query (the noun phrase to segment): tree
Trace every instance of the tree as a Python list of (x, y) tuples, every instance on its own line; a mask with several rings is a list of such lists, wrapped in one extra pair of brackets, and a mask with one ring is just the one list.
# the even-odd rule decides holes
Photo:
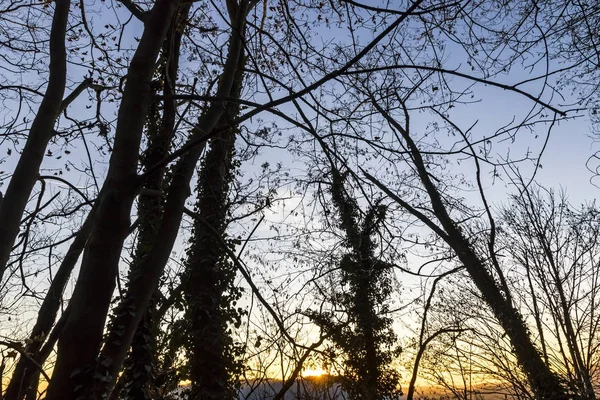
[[(514, 183), (523, 190), (512, 197), (512, 202), (501, 207), (497, 214), (498, 228), (497, 256), (507, 274), (507, 281), (513, 291), (515, 304), (530, 329), (531, 336), (545, 363), (560, 375), (571, 396), (578, 398), (593, 398), (597, 372), (595, 352), (595, 337), (596, 315), (589, 308), (597, 295), (593, 267), (597, 256), (596, 211), (593, 203), (573, 208), (563, 192), (559, 195), (536, 184), (527, 185), (517, 179)], [(436, 326), (444, 327), (458, 322), (464, 333), (459, 336), (443, 335), (434, 340), (422, 362), (425, 376), (436, 384), (442, 383), (450, 390), (467, 397), (474, 391), (486, 393), (500, 393), (521, 398), (535, 398), (504, 334), (489, 311), (482, 307), (483, 300), (473, 285), (460, 276), (456, 276), (442, 288), (444, 295), (428, 303)]]
[(441, 335), (454, 334), (458, 335), (467, 329), (461, 327), (460, 321), (456, 322), (452, 321), (450, 326), (444, 326), (439, 328), (432, 333), (428, 335), (427, 328), (430, 323), (428, 319), (429, 314), (432, 307), (433, 300), (438, 284), (443, 278), (460, 270), (460, 267), (444, 273), (434, 278), (430, 291), (425, 302), (420, 328), (417, 352), (412, 367), (412, 374), (407, 391), (407, 400), (412, 400), (414, 396), (417, 378), (421, 361), (425, 354), (429, 344)]
[(334, 316), (315, 312), (309, 314), (313, 320), (331, 335), (333, 343), (341, 350), (345, 365), (342, 386), (353, 398), (374, 400), (384, 398), (395, 398), (402, 395), (399, 385), (400, 375), (391, 366), (391, 362), (396, 355), (396, 337), (391, 326), (391, 319), (385, 316), (389, 309), (386, 303), (392, 291), (391, 280), (391, 266), (375, 257), (376, 245), (373, 238), (381, 221), (385, 216), (385, 207), (377, 204), (372, 207), (362, 216), (355, 200), (347, 194), (342, 174), (332, 165), (331, 197), (339, 215), (339, 225), (345, 235), (344, 247), (349, 248), (349, 253), (342, 256), (339, 262), (341, 291), (333, 290), (331, 301), (346, 313), (347, 317), (341, 322), (335, 321)]
[[(236, 267), (234, 263), (228, 260), (228, 254), (221, 248), (223, 241), (214, 237), (216, 231), (221, 236), (225, 233), (229, 203), (228, 196), (230, 183), (233, 178), (235, 166), (235, 141), (238, 131), (232, 123), (239, 114), (239, 104), (230, 104), (224, 112), (216, 129), (221, 132), (210, 141), (210, 149), (202, 163), (197, 190), (196, 218), (192, 234), (191, 244), (187, 251), (186, 269), (182, 278), (183, 292), (186, 301), (187, 347), (190, 369), (191, 390), (190, 397), (206, 399), (220, 399), (235, 398), (238, 386), (236, 381), (241, 372), (239, 356), (240, 349), (236, 347), (230, 330), (233, 325), (240, 327), (243, 310), (236, 306), (241, 296), (240, 289), (235, 285)], [(242, 90), (242, 74), (245, 58), (241, 53), (238, 62), (237, 74), (232, 84), (230, 98), (239, 98)], [(209, 230), (207, 224), (213, 228)]]
[[(128, 78), (121, 101), (111, 161), (105, 182), (99, 196), (95, 222), (83, 255), (79, 278), (72, 297), (70, 311), (58, 343), (58, 354), (53, 376), (48, 388), (47, 399), (81, 396), (89, 390), (94, 379), (95, 361), (102, 339), (103, 328), (114, 288), (121, 248), (130, 226), (129, 215), (137, 190), (137, 167), (141, 137), (152, 94), (151, 83), (154, 70), (154, 65), (171, 21), (179, 6), (178, 2), (157, 1), (146, 19), (144, 31), (128, 72)], [(93, 291), (97, 296), (88, 296)]]
[[(401, 125), (380, 105), (376, 99), (372, 98), (374, 107), (382, 114), (387, 121), (404, 139), (419, 178), (431, 202), (431, 206), (435, 217), (439, 221), (440, 227), (429, 218), (396, 195), (371, 175), (365, 172), (366, 177), (380, 188), (385, 193), (433, 230), (455, 251), (457, 258), (461, 261), (489, 307), (493, 310), (494, 314), (511, 340), (511, 343), (535, 393), (542, 398), (553, 399), (567, 399), (567, 394), (559, 379), (544, 362), (531, 339), (526, 325), (518, 310), (514, 308), (510, 290), (506, 284), (494, 253), (492, 253), (490, 262), (498, 274), (500, 282), (496, 282), (489, 269), (447, 210), (442, 197), (432, 179), (419, 149), (409, 134), (410, 127)], [(494, 222), (487, 210), (492, 225), (489, 243), (490, 248), (494, 248), (495, 234)], [(474, 158), (476, 165), (478, 160)]]
[[(146, 272), (143, 268), (145, 260), (151, 252), (152, 246), (157, 239), (158, 230), (163, 212), (164, 198), (162, 194), (169, 185), (165, 180), (166, 171), (164, 166), (156, 168), (168, 155), (176, 132), (177, 108), (175, 100), (165, 100), (161, 111), (159, 100), (155, 99), (150, 107), (146, 125), (145, 134), (148, 144), (140, 160), (141, 167), (148, 173), (143, 189), (147, 194), (140, 194), (138, 208), (138, 234), (135, 255), (130, 266), (128, 280), (133, 283)], [(157, 361), (157, 338), (161, 320), (159, 305), (158, 287), (151, 302), (138, 326), (132, 339), (130, 354), (127, 359), (126, 374), (122, 379), (124, 398), (140, 399), (157, 397), (156, 389), (153, 384), (153, 368)], [(190, 4), (181, 7), (173, 18), (163, 44), (153, 83), (154, 97), (162, 87), (163, 97), (168, 98), (175, 94), (180, 58), (183, 29), (189, 18)]]
[(576, 208), (570, 205), (565, 194), (558, 194), (536, 185), (523, 188), (521, 195), (514, 195), (511, 206), (503, 208), (503, 228), (508, 256), (519, 268), (524, 284), (520, 291), (524, 296), (524, 304), (529, 304), (528, 313), (533, 317), (543, 355), (547, 363), (559, 363), (556, 368), (563, 371), (571, 389), (582, 398), (595, 399), (594, 388), (598, 378), (595, 350), (596, 332), (598, 320), (595, 312), (591, 309), (597, 300), (598, 292), (595, 264), (598, 256), (598, 245), (597, 208), (593, 203)]
[(0, 203), (0, 218), (3, 222), (0, 228), (0, 278), (2, 278), (11, 253), (14, 242), (19, 232), (22, 216), (33, 188), (38, 178), (38, 171), (46, 151), (46, 147), (55, 134), (54, 127), (57, 119), (70, 103), (90, 82), (86, 81), (68, 98), (63, 100), (67, 76), (66, 36), (70, 5), (70, 0), (56, 1), (50, 35), (50, 59), (48, 84), (37, 113), (32, 123), (27, 141), (6, 191)]

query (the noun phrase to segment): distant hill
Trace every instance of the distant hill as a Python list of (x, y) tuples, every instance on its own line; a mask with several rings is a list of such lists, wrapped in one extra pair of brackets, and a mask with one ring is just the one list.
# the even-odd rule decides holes
[[(307, 377), (298, 379), (286, 393), (283, 400), (347, 400), (348, 396), (343, 390), (335, 377), (325, 376)], [(279, 380), (258, 380), (252, 383), (244, 385), (240, 389), (238, 398), (241, 400), (264, 400), (273, 399), (281, 390), (283, 386), (283, 382)], [(187, 388), (181, 387), (172, 393), (172, 400), (184, 399), (183, 394)]]
[[(321, 376), (299, 378), (286, 393), (283, 400), (348, 400), (348, 394), (343, 391), (339, 382), (339, 378), (325, 375)], [(258, 380), (250, 384), (243, 385), (240, 389), (238, 399), (241, 400), (271, 400), (281, 391), (283, 384), (280, 380), (270, 379), (268, 380)], [(473, 400), (501, 400), (512, 398), (505, 394), (501, 387), (488, 384), (475, 389), (473, 395)], [(414, 400), (452, 400), (456, 398), (453, 394), (440, 388), (428, 387), (422, 387), (415, 393)], [(182, 395), (186, 388), (182, 387), (173, 392), (170, 400), (181, 400), (185, 399)]]

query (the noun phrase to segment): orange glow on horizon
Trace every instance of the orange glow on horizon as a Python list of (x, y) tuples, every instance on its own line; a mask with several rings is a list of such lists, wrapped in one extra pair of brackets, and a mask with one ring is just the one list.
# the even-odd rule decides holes
[(318, 377), (329, 374), (329, 372), (323, 369), (319, 368), (310, 368), (302, 371), (302, 377)]

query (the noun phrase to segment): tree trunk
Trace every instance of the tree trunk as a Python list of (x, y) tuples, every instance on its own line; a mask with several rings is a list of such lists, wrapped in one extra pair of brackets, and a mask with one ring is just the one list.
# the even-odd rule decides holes
[[(94, 375), (102, 378), (97, 381), (90, 398), (100, 398), (111, 389), (122, 366), (134, 334), (157, 286), (176, 239), (185, 206), (185, 202), (190, 194), (189, 184), (204, 147), (203, 145), (195, 145), (186, 152), (176, 165), (168, 191), (163, 214), (157, 236), (150, 253), (139, 270), (145, 271), (130, 283), (127, 293), (115, 313), (116, 315), (99, 356)], [(233, 30), (231, 34), (229, 51), (217, 94), (217, 98), (229, 98), (234, 79), (237, 74), (239, 60), (243, 51), (243, 34), (247, 9), (241, 6), (232, 23)], [(190, 138), (188, 143), (198, 143), (212, 134), (223, 112), (223, 104), (214, 102), (200, 119)]]
[[(60, 306), (63, 293), (72, 271), (75, 266), (88, 239), (92, 224), (94, 211), (92, 210), (70, 246), (53, 280), (40, 308), (36, 322), (29, 337), (30, 341), (24, 349), (40, 366), (46, 359), (47, 355), (43, 358), (39, 353), (41, 348), (55, 321)], [(37, 369), (27, 357), (20, 357), (4, 396), (4, 400), (21, 400), (25, 395), (28, 387), (33, 384), (37, 375)]]
[(50, 59), (48, 85), (37, 113), (32, 123), (26, 143), (0, 205), (0, 270), (0, 281), (7, 266), (15, 239), (19, 232), (21, 220), (32, 190), (39, 175), (39, 169), (44, 157), (48, 143), (53, 135), (53, 129), (60, 112), (66, 83), (67, 67), (65, 39), (70, 5), (70, 0), (54, 0), (55, 6), (50, 35)]
[[(235, 372), (236, 362), (232, 353), (232, 339), (228, 332), (228, 324), (232, 323), (235, 311), (229, 303), (237, 298), (229, 299), (227, 292), (233, 288), (236, 268), (229, 263), (221, 242), (203, 224), (209, 223), (219, 235), (224, 235), (226, 226), (227, 202), (230, 180), (232, 179), (233, 159), (237, 129), (230, 123), (239, 113), (239, 104), (228, 103), (217, 129), (222, 132), (210, 141), (210, 149), (205, 157), (199, 179), (198, 188), (197, 213), (204, 221), (195, 220), (193, 233), (186, 263), (186, 271), (182, 281), (184, 297), (187, 305), (188, 343), (191, 389), (191, 397), (205, 400), (234, 398), (235, 390), (231, 386), (231, 377)], [(231, 91), (231, 97), (238, 98), (241, 93), (243, 61), (241, 56), (237, 75)]]
[[(470, 243), (456, 223), (450, 216), (444, 204), (440, 193), (432, 181), (420, 151), (406, 129), (390, 116), (377, 102), (373, 101), (374, 106), (394, 128), (398, 130), (406, 141), (419, 177), (430, 199), (433, 211), (444, 231), (442, 237), (454, 251), (459, 259), (464, 265), (483, 298), (492, 311), (510, 340), (517, 358), (522, 367), (535, 394), (539, 399), (548, 400), (566, 400), (570, 398), (557, 375), (551, 371), (532, 341), (522, 316), (513, 306), (509, 298), (503, 296), (502, 291), (487, 268), (485, 263), (477, 255)], [(402, 204), (406, 204), (395, 195), (395, 200)], [(389, 189), (385, 188), (386, 193), (390, 194)], [(427, 224), (433, 224), (429, 219)], [(379, 182), (378, 187), (383, 188)]]
[[(148, 138), (148, 147), (141, 161), (143, 170), (147, 171), (159, 163), (168, 155), (175, 132), (176, 110), (175, 100), (170, 99), (175, 93), (182, 35), (182, 28), (187, 21), (190, 5), (182, 6), (174, 18), (163, 45), (161, 75), (160, 80), (163, 84), (164, 105), (162, 115), (160, 114), (157, 101), (150, 108), (147, 134)], [(130, 354), (127, 360), (124, 375), (121, 379), (123, 389), (121, 398), (135, 400), (152, 399), (151, 391), (152, 371), (155, 359), (155, 335), (152, 304), (145, 312), (132, 340)], [(139, 199), (138, 212), (140, 222), (136, 253), (130, 266), (129, 281), (134, 281), (145, 272), (142, 267), (156, 240), (163, 211), (163, 200), (165, 167), (156, 169), (149, 173), (145, 181), (144, 188), (153, 191), (158, 195), (141, 195)]]
[(70, 304), (70, 314), (58, 344), (58, 354), (53, 376), (48, 388), (47, 400), (78, 398), (94, 380), (93, 373), (97, 355), (101, 344), (106, 317), (115, 285), (122, 246), (129, 228), (129, 218), (138, 183), (137, 174), (138, 159), (142, 132), (152, 95), (151, 84), (155, 62), (178, 3), (170, 0), (157, 0), (145, 23), (144, 31), (130, 65), (127, 82), (119, 110), (113, 151), (106, 180), (101, 191), (95, 223), (85, 250), (78, 280)]
[(344, 294), (349, 320), (355, 326), (352, 334), (354, 343), (345, 338), (342, 339), (348, 359), (346, 363), (350, 366), (352, 374), (347, 386), (351, 397), (369, 400), (376, 400), (395, 394), (397, 382), (394, 375), (388, 374), (388, 363), (392, 356), (381, 346), (396, 339), (389, 329), (389, 320), (379, 314), (377, 306), (383, 306), (390, 293), (390, 286), (385, 282), (390, 266), (377, 260), (374, 251), (376, 247), (372, 237), (385, 211), (377, 204), (372, 206), (359, 223), (360, 210), (356, 201), (346, 194), (343, 177), (337, 168), (331, 163), (332, 184), (331, 188), (332, 200), (340, 215), (340, 227), (344, 230), (347, 246), (351, 251), (339, 262), (343, 278), (349, 284), (349, 290)]
[(366, 262), (363, 268), (366, 267), (360, 274), (364, 276), (354, 285), (357, 314), (357, 326), (364, 336), (363, 341), (365, 355), (364, 359), (364, 363), (361, 367), (361, 377), (363, 380), (363, 395), (361, 398), (367, 400), (379, 400), (379, 383), (381, 366), (377, 352), (377, 346), (375, 334), (374, 320), (376, 311), (374, 306), (369, 298), (369, 291), (373, 288), (376, 283), (367, 278), (370, 272), (371, 263)]

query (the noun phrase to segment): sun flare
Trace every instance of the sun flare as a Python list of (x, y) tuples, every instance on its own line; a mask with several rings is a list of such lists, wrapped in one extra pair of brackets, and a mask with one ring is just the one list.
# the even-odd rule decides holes
[(310, 369), (311, 368), (303, 370), (302, 375), (304, 377), (317, 377), (329, 374), (326, 370), (320, 368)]

